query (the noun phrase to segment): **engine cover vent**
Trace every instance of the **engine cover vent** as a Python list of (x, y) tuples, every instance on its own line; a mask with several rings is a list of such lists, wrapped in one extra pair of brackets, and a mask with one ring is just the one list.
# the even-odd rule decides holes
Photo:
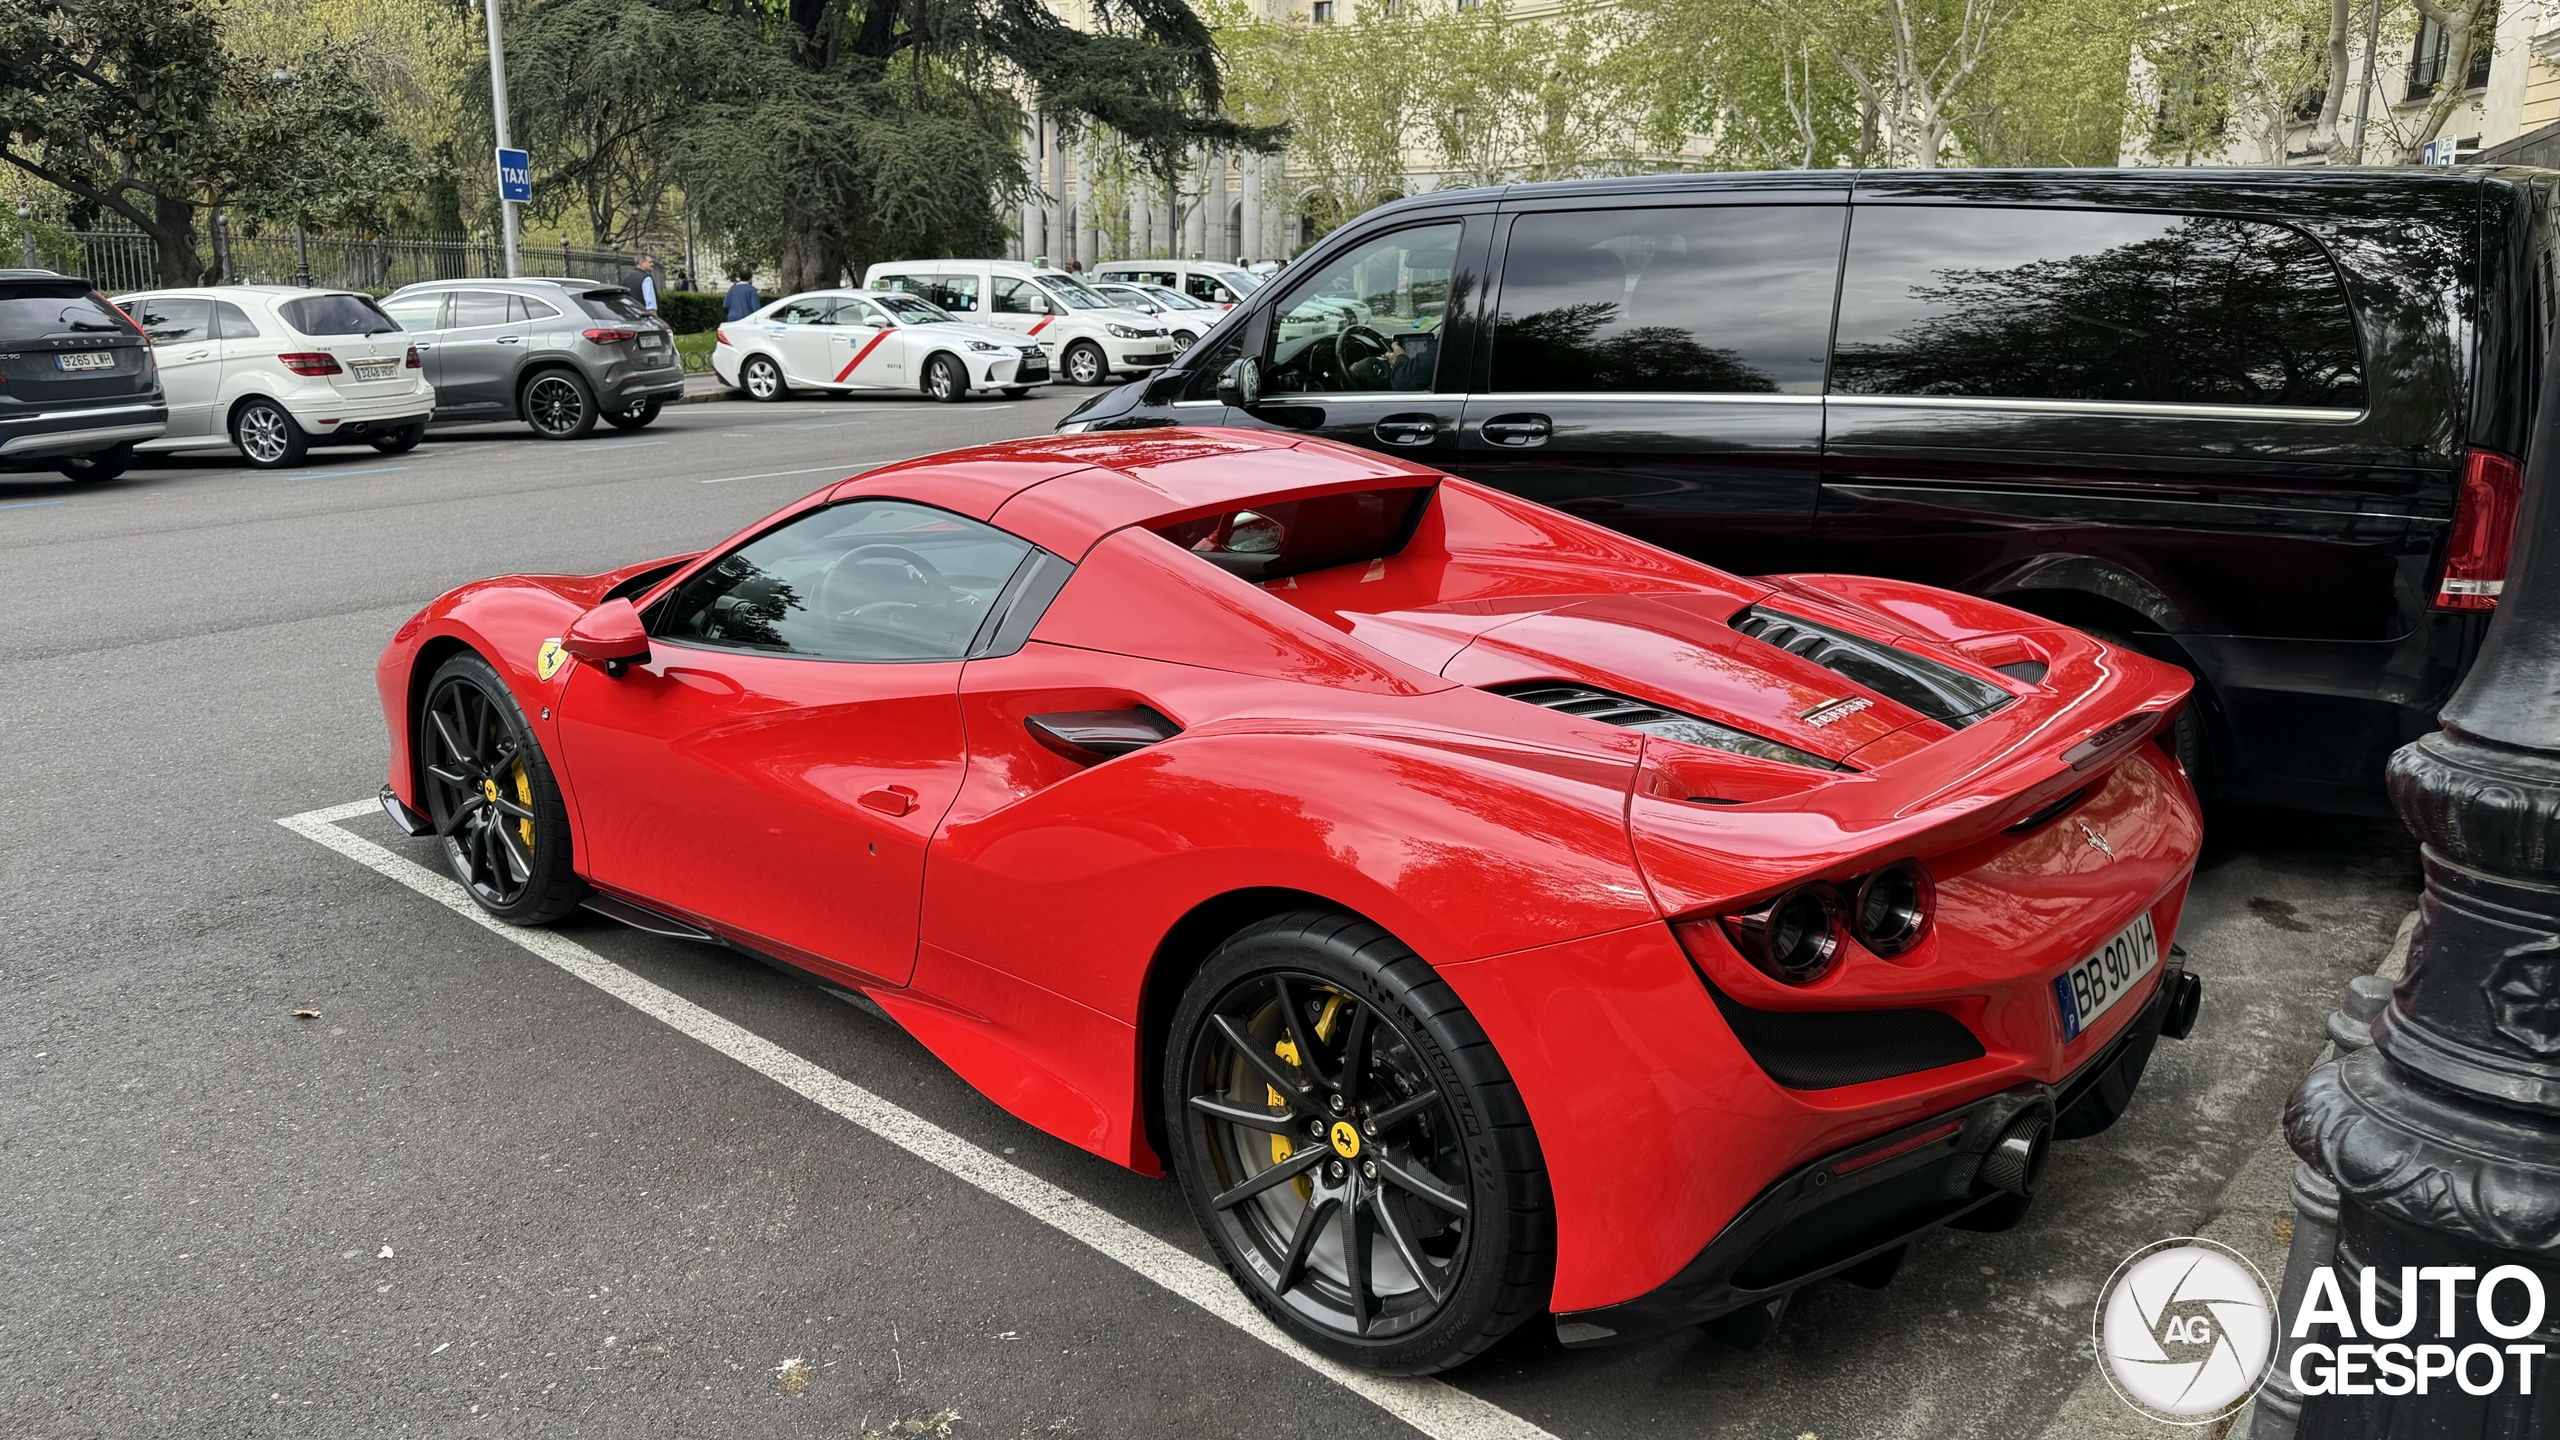
[(1661, 707), (1634, 698), (1570, 682), (1539, 680), (1489, 687), (1488, 691), (1552, 710), (1699, 745), (1773, 761), (1832, 771), (1848, 769), (1844, 764), (1721, 723)]
[(1908, 651), (1760, 606), (1752, 606), (1730, 620), (1731, 628), (1811, 661), (1912, 710), (1954, 728), (1963, 728), (2007, 706), (2016, 697), (1990, 682)]

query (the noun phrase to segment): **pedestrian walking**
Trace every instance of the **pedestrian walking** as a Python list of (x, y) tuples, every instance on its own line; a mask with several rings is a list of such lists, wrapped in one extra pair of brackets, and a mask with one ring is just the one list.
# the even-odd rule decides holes
[(745, 318), (761, 306), (761, 298), (746, 269), (732, 271), (733, 283), (725, 295), (727, 321), (737, 321)]

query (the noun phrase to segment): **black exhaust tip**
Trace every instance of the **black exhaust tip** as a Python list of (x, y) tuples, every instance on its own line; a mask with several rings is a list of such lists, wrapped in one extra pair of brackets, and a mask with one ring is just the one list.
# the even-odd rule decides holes
[(1984, 1157), (1976, 1175), (1983, 1187), (2022, 1196), (2032, 1194), (2046, 1167), (2053, 1131), (2049, 1117), (2040, 1110), (2023, 1115), (2013, 1122)]
[(2201, 980), (2191, 972), (2181, 970), (2172, 976), (2168, 982), (2172, 987), (2160, 1032), (2166, 1038), (2184, 1040), (2190, 1035), (2200, 1010)]

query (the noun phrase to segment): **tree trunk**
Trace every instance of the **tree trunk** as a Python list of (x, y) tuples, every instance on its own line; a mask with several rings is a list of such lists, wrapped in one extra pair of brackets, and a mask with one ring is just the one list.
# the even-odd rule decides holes
[(2335, 148), (2336, 132), (2349, 75), (2350, 0), (2332, 0), (2325, 61), (2326, 75), (2322, 105), (2315, 127), (2311, 146), (2325, 154)]
[(184, 199), (157, 194), (154, 198), (153, 220), (145, 229), (155, 243), (160, 281), (163, 285), (192, 286), (201, 283), (204, 271), (197, 249), (193, 223), (194, 204)]
[(843, 245), (817, 221), (804, 200), (786, 195), (783, 207), (783, 244), (780, 258), (781, 286), (785, 292), (833, 288), (844, 265)]
[(232, 279), (230, 240), (227, 218), (227, 206), (217, 203), (209, 209), (209, 233), (213, 252), (212, 283), (220, 284), (227, 283)]

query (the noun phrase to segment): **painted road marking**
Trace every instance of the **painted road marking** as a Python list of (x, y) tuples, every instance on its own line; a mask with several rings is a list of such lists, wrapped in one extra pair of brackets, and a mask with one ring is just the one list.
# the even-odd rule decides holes
[(27, 502), (15, 502), (7, 504), (0, 504), (0, 510), (22, 508), (33, 508), (66, 504), (64, 500), (56, 499)]
[(284, 476), (285, 480), (290, 483), (327, 478), (342, 478), (404, 471), (411, 467), (401, 465), (353, 470), (300, 472)]
[(844, 471), (846, 467), (839, 465), (827, 465), (782, 471), (709, 478), (697, 482), (703, 484), (727, 483), (733, 481), (803, 475), (815, 473)]
[(622, 442), (603, 444), (591, 444), (581, 447), (582, 451), (589, 452), (664, 445), (671, 442), (664, 440), (643, 440), (645, 441)]
[(1381, 1377), (1349, 1368), (1307, 1349), (1279, 1330), (1242, 1295), (1222, 1269), (1037, 1176), (550, 930), (513, 927), (486, 915), (454, 880), (341, 828), (339, 822), (379, 810), (378, 800), (365, 799), (281, 818), (277, 823), (417, 892), (575, 977), (1070, 1237), (1380, 1407), (1434, 1440), (1556, 1440), (1549, 1432), (1487, 1401), (1437, 1379)]

